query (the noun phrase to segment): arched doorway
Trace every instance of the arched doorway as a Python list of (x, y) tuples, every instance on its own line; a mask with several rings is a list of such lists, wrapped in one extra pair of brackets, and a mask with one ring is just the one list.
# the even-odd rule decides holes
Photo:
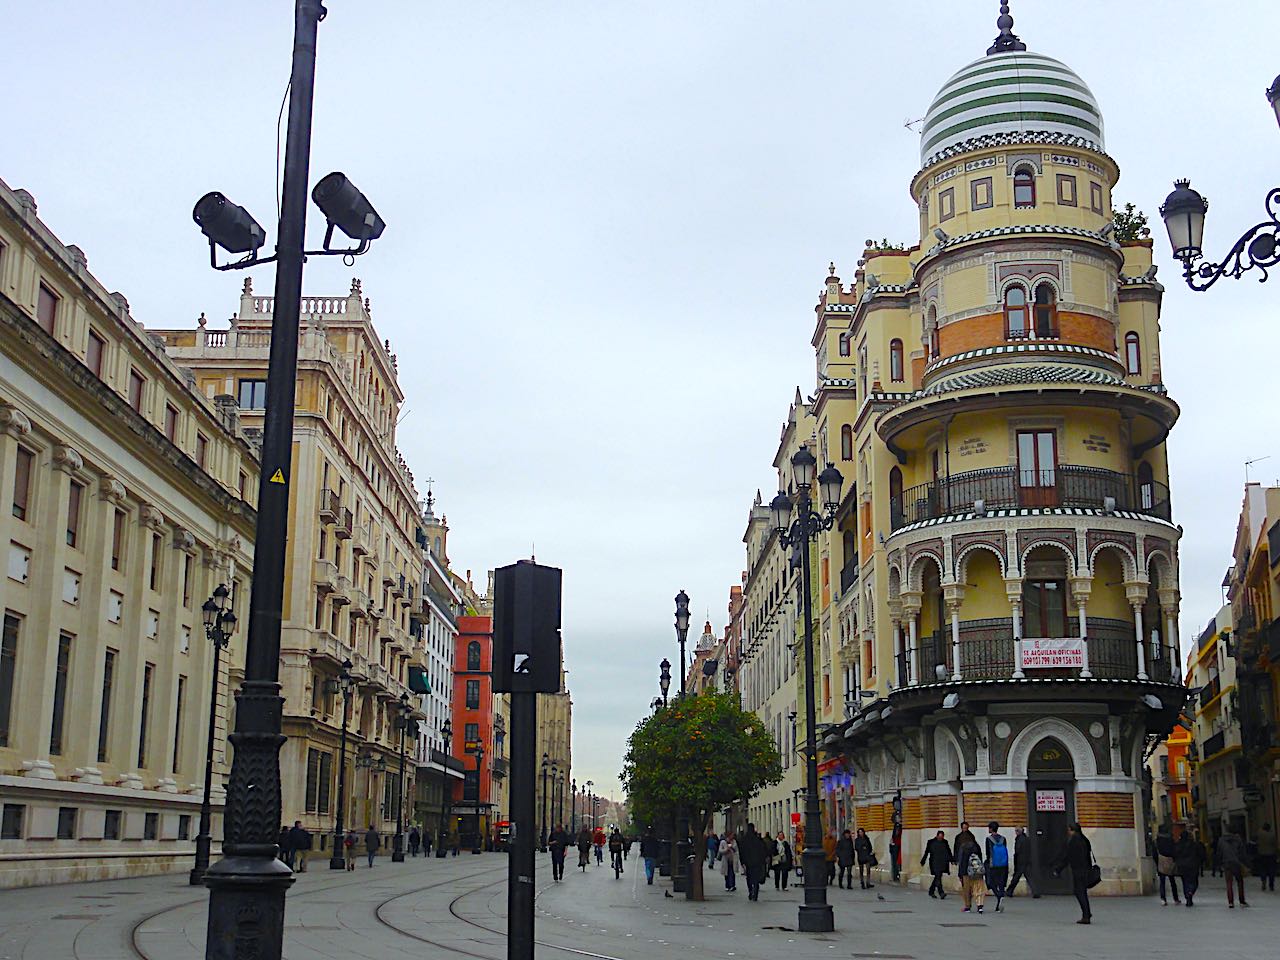
[(1074, 767), (1070, 752), (1061, 741), (1053, 737), (1046, 737), (1037, 743), (1028, 759), (1027, 776), (1028, 831), (1031, 841), (1031, 863), (1028, 873), (1035, 892), (1047, 894), (1066, 894), (1072, 892), (1069, 870), (1056, 879), (1051, 874), (1052, 865), (1063, 852), (1067, 839), (1066, 827), (1075, 817), (1074, 801), (1075, 781)]

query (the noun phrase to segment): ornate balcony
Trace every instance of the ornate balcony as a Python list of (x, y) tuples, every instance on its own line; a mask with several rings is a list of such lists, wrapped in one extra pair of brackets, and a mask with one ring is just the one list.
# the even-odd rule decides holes
[(320, 593), (332, 593), (337, 587), (337, 568), (333, 561), (324, 558), (313, 560), (313, 582)]
[(1027, 472), (1012, 466), (987, 468), (954, 475), (904, 490), (900, 502), (891, 502), (892, 530), (919, 522), (1003, 510), (1062, 507), (1138, 513), (1166, 520), (1171, 520), (1169, 492), (1165, 485), (1152, 481), (1141, 482), (1133, 475), (1092, 467), (1061, 464), (1052, 470)]
[(332, 522), (337, 519), (341, 508), (340, 500), (337, 492), (329, 488), (325, 488), (321, 490), (318, 512), (321, 521), (327, 523)]
[(334, 535), (340, 539), (350, 539), (352, 535), (353, 519), (351, 510), (347, 508), (340, 508), (338, 515), (334, 522)]

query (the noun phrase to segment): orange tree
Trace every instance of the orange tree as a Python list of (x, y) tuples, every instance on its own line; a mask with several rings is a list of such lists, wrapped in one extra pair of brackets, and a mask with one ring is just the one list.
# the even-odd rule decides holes
[[(755, 714), (742, 709), (735, 694), (704, 693), (677, 700), (641, 721), (630, 736), (620, 778), (627, 793), (630, 807), (638, 824), (655, 824), (671, 817), (678, 806), (690, 812), (696, 864), (705, 848), (705, 832), (714, 811), (750, 797), (761, 788), (781, 781), (781, 757), (772, 736)], [(702, 869), (689, 870), (690, 898), (702, 900)]]

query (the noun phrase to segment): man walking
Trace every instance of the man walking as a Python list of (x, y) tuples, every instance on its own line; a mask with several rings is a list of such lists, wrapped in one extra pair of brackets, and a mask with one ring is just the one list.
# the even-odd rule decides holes
[(738, 843), (738, 849), (747, 883), (749, 900), (756, 901), (759, 897), (760, 887), (767, 870), (767, 852), (763, 839), (756, 830), (753, 823), (748, 823), (745, 833)]
[(659, 853), (657, 839), (651, 827), (647, 827), (640, 841), (640, 855), (643, 861), (647, 885), (653, 885), (655, 863)]
[(1182, 891), (1186, 908), (1194, 908), (1194, 899), (1202, 873), (1205, 856), (1203, 844), (1193, 836), (1189, 829), (1184, 829), (1182, 833), (1173, 843), (1174, 873), (1182, 878), (1183, 886)]
[(1008, 897), (1013, 897), (1015, 889), (1019, 881), (1024, 879), (1028, 888), (1032, 893), (1032, 898), (1039, 898), (1040, 894), (1035, 891), (1028, 873), (1030, 861), (1030, 840), (1024, 827), (1015, 827), (1015, 838), (1013, 854), (1013, 873), (1006, 892)]
[(307, 851), (311, 850), (312, 842), (311, 834), (303, 828), (300, 820), (296, 820), (289, 833), (289, 843), (292, 853), (294, 867), (297, 873), (306, 872), (307, 868)]
[(1257, 855), (1256, 859), (1257, 867), (1257, 873), (1261, 882), (1261, 889), (1265, 892), (1274, 892), (1277, 867), (1277, 837), (1271, 823), (1264, 823), (1257, 835)]
[(1009, 870), (1009, 852), (1006, 840), (999, 832), (999, 823), (993, 820), (988, 825), (988, 835), (985, 841), (985, 861), (987, 885), (996, 898), (995, 912), (1002, 912), (1002, 901), (1006, 894), (1006, 886)]
[(368, 867), (372, 869), (375, 857), (380, 849), (381, 843), (379, 835), (371, 823), (365, 833), (365, 844)]
[(1053, 865), (1053, 876), (1059, 876), (1064, 868), (1071, 868), (1073, 892), (1081, 908), (1082, 916), (1076, 923), (1086, 925), (1091, 924), (1091, 909), (1088, 894), (1090, 874), (1093, 858), (1090, 841), (1082, 834), (1079, 823), (1068, 824), (1068, 840), (1063, 853)]
[(558, 882), (563, 880), (566, 851), (570, 843), (570, 839), (562, 824), (556, 824), (548, 839), (548, 846), (551, 856), (553, 872), (553, 881)]
[(294, 861), (294, 853), (292, 845), (292, 831), (287, 827), (282, 825), (278, 839), (278, 858), (292, 869)]
[(415, 824), (410, 829), (408, 836), (408, 845), (411, 856), (416, 858), (421, 844), (421, 834)]
[(944, 888), (942, 879), (944, 875), (949, 874), (950, 866), (953, 858), (950, 846), (945, 838), (945, 832), (938, 829), (934, 838), (929, 841), (920, 862), (922, 866), (927, 862), (933, 881), (928, 891), (930, 897), (945, 899), (947, 895)]
[(1229, 908), (1234, 908), (1233, 886), (1238, 889), (1240, 906), (1249, 907), (1246, 899), (1243, 875), (1247, 857), (1245, 843), (1236, 831), (1234, 826), (1228, 825), (1218, 842), (1218, 851), (1225, 880)]
[(976, 844), (976, 839), (969, 827), (968, 821), (960, 823), (960, 829), (953, 839), (951, 846), (957, 867), (957, 875), (963, 890), (963, 882), (965, 874), (964, 865), (960, 859), (960, 849), (967, 844)]

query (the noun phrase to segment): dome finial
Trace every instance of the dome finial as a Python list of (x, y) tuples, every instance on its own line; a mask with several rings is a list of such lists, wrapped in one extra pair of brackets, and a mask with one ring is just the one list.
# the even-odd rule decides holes
[(1024, 51), (1028, 48), (1012, 31), (1014, 20), (1010, 13), (1010, 7), (1008, 3), (1000, 3), (1000, 14), (997, 20), (997, 26), (1000, 32), (986, 52), (990, 55), (1007, 52)]

